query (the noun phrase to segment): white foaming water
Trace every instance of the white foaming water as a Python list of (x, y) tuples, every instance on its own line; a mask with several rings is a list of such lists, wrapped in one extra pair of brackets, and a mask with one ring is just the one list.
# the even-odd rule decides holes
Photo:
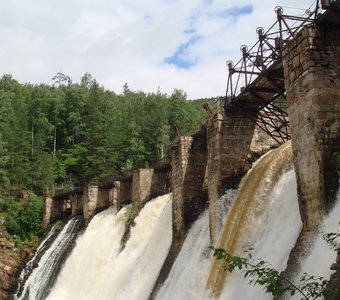
[(123, 208), (117, 215), (115, 209), (111, 208), (100, 213), (96, 214), (89, 224), (83, 235), (77, 239), (76, 244), (70, 256), (65, 263), (49, 296), (48, 299), (82, 299), (82, 293), (86, 295), (93, 285), (92, 281), (101, 273), (108, 259), (113, 255), (117, 255), (120, 247), (120, 241), (125, 229), (125, 213)]
[(190, 229), (185, 240), (181, 250), (175, 262), (167, 279), (158, 293), (155, 300), (194, 299), (200, 299), (204, 290), (206, 281), (210, 266), (210, 257), (208, 248), (210, 244), (209, 223), (209, 212), (205, 211)]
[(35, 263), (38, 259), (38, 257), (42, 255), (45, 250), (47, 242), (49, 242), (50, 238), (55, 234), (56, 230), (55, 231), (55, 226), (53, 226), (41, 243), (39, 245), (37, 249), (35, 254), (31, 260), (27, 262), (24, 268), (21, 272), (18, 281), (19, 281), (19, 285), (17, 290), (15, 293), (14, 298), (17, 299), (20, 297), (20, 286), (21, 284), (25, 279), (32, 271)]
[[(297, 197), (295, 172), (291, 170), (285, 173), (278, 182), (264, 205), (267, 207), (264, 215), (260, 218), (256, 219), (256, 217), (249, 221), (256, 230), (247, 233), (250, 242), (245, 244), (245, 250), (250, 247), (254, 248), (252, 254), (254, 258), (263, 259), (271, 263), (273, 267), (280, 271), (285, 269), (290, 251), (294, 245), (302, 227), (302, 223), (300, 218)], [(272, 296), (266, 294), (261, 287), (249, 285), (249, 279), (244, 279), (244, 273), (240, 271), (234, 271), (229, 277), (219, 298), (225, 300), (250, 300), (263, 300), (272, 299)]]
[[(78, 229), (80, 225), (80, 221), (79, 218), (73, 218), (68, 222), (49, 248), (44, 254), (41, 258), (37, 267), (33, 271), (30, 276), (25, 283), (24, 288), (20, 296), (13, 296), (17, 299), (30, 299), (35, 300), (42, 299), (44, 296), (45, 290), (54, 271), (56, 266), (60, 260), (65, 250), (70, 244), (78, 233)], [(46, 238), (45, 240), (41, 247), (43, 247), (46, 241)]]
[[(318, 276), (322, 277), (328, 280), (330, 276), (333, 271), (329, 268), (335, 262), (336, 256), (336, 252), (330, 248), (330, 247), (323, 238), (323, 233), (335, 233), (339, 231), (340, 213), (340, 189), (338, 192), (337, 199), (335, 205), (331, 211), (322, 224), (318, 234), (316, 236), (313, 244), (309, 252), (303, 260), (301, 268), (294, 281), (298, 284), (301, 276), (305, 273), (309, 275)], [(291, 299), (297, 300), (301, 298), (296, 295), (290, 298)]]
[[(120, 300), (132, 299), (140, 300), (147, 299), (157, 278), (159, 271), (168, 252), (171, 242), (172, 231), (170, 194), (157, 198), (147, 203), (141, 211), (135, 221), (136, 225), (132, 228), (130, 238), (122, 252), (119, 252), (121, 238), (124, 231), (124, 212), (119, 212), (110, 225), (99, 228), (97, 224), (91, 222), (83, 237), (78, 242), (73, 252), (64, 267), (53, 290), (47, 299), (54, 300), (94, 299), (99, 300), (111, 299)], [(105, 223), (104, 217), (99, 223)]]

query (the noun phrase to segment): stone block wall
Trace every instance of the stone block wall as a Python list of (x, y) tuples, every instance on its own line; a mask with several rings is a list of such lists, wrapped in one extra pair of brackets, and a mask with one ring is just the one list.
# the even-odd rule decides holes
[(172, 149), (172, 194), (173, 198), (172, 202), (173, 212), (173, 241), (184, 241), (185, 234), (184, 223), (184, 199), (183, 194), (184, 184), (184, 175), (186, 171), (188, 163), (189, 150), (191, 146), (193, 138), (191, 137), (180, 137), (175, 140)]
[(44, 201), (43, 214), (43, 228), (46, 229), (51, 222), (52, 216), (52, 208), (53, 198), (51, 197), (45, 197)]
[(339, 180), (333, 158), (334, 153), (340, 151), (340, 31), (337, 24), (327, 24), (327, 27), (318, 27), (311, 25), (304, 27), (285, 47), (283, 54), (283, 59), (286, 93), (287, 97), (295, 171), (296, 171), (300, 212), (303, 223), (303, 228), (294, 247), (291, 252), (285, 273), (289, 276), (299, 268), (301, 259), (311, 244), (315, 233), (334, 200)]
[(168, 169), (156, 170), (155, 171), (153, 175), (152, 182), (152, 186), (151, 197), (153, 198), (160, 195), (166, 194), (171, 192), (171, 168), (169, 167)]
[(221, 209), (219, 199), (224, 193), (227, 188), (233, 188), (237, 186), (244, 173), (244, 167), (253, 137), (256, 124), (243, 114), (241, 110), (236, 111), (232, 111), (226, 111), (224, 116), (218, 114), (214, 116), (207, 125), (207, 135), (208, 155), (206, 180), (208, 188), (210, 223), (210, 232), (212, 242), (216, 242), (222, 225), (220, 218), (219, 210)]
[(332, 157), (336, 151), (340, 151), (340, 33), (339, 26), (328, 24), (327, 27), (321, 27), (309, 26), (304, 28), (293, 40), (288, 43), (284, 52), (284, 64), (285, 82), (288, 104), (295, 167), (297, 175), (299, 200), (301, 214), (305, 227), (313, 228), (319, 225), (325, 213), (329, 208), (334, 200), (338, 182)]
[(146, 200), (149, 199), (152, 193), (153, 179), (154, 173), (154, 169), (138, 169), (133, 171), (132, 177), (132, 204), (135, 208), (136, 207), (141, 203)]
[(67, 207), (65, 204), (66, 199), (61, 200), (57, 199), (52, 202), (51, 215), (50, 223), (51, 221), (51, 223), (57, 220), (62, 219), (65, 217), (65, 211)]
[(114, 181), (114, 188), (111, 190), (110, 195), (110, 201), (112, 204), (112, 206), (118, 209), (120, 209), (121, 205), (120, 207), (121, 200), (120, 202), (120, 181)]
[(74, 216), (83, 214), (83, 207), (84, 203), (83, 194), (81, 193), (75, 193), (70, 196), (72, 211), (72, 216)]
[(85, 222), (85, 226), (87, 226), (95, 214), (96, 212), (98, 197), (98, 190), (99, 190), (98, 186), (97, 186), (89, 185), (91, 186), (87, 186), (84, 188), (83, 197), (84, 197), (83, 214)]
[(127, 181), (122, 181), (120, 182), (119, 195), (119, 199), (120, 205), (125, 205), (123, 204), (131, 203), (132, 199), (132, 181), (126, 180)]
[(84, 188), (83, 195), (83, 213), (86, 227), (96, 213), (105, 209), (109, 207), (110, 206), (109, 189), (104, 189), (100, 188), (97, 186), (93, 185), (89, 185)]
[(72, 215), (72, 216), (82, 214), (83, 210), (83, 200), (82, 193), (67, 193), (51, 197), (47, 196), (44, 201), (43, 216), (43, 229), (47, 229), (49, 225), (57, 220), (63, 219), (68, 217)]
[(204, 180), (206, 169), (206, 163), (207, 159), (206, 154), (206, 137), (204, 133), (199, 133), (193, 137), (180, 137), (176, 139), (173, 145), (172, 158), (172, 171), (171, 175), (172, 181), (173, 209), (173, 239), (179, 243), (183, 241), (187, 230), (191, 224), (206, 207), (206, 200), (203, 189)]

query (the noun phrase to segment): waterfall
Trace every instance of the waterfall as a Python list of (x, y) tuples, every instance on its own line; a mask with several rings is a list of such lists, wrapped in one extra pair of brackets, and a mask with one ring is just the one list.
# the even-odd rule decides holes
[[(182, 247), (174, 264), (172, 267), (168, 277), (154, 299), (159, 300), (188, 299), (203, 300), (209, 298), (205, 289), (206, 279), (208, 275), (211, 262), (211, 254), (208, 248), (210, 246), (209, 219), (209, 210), (207, 209), (197, 220), (191, 227), (188, 232)], [(229, 208), (237, 192), (235, 189), (228, 189), (222, 197), (218, 200), (220, 209), (218, 219), (218, 221), (222, 227), (225, 222), (225, 215)]]
[(206, 210), (193, 225), (190, 229), (185, 240), (181, 250), (175, 262), (167, 279), (158, 293), (155, 300), (189, 299), (198, 299), (201, 295), (210, 266), (210, 258), (208, 248), (210, 244), (209, 225), (209, 214)]
[[(306, 255), (302, 261), (301, 269), (296, 276), (294, 280), (297, 285), (301, 276), (306, 272), (308, 275), (319, 276), (328, 280), (332, 272), (330, 269), (331, 264), (335, 262), (336, 252), (329, 247), (323, 238), (323, 233), (335, 233), (339, 231), (340, 213), (340, 189), (339, 189), (335, 205), (322, 224), (317, 235), (316, 236), (313, 244)], [(296, 300), (301, 299), (296, 295), (290, 299)]]
[[(52, 245), (45, 253), (27, 281), (23, 293), (15, 299), (82, 300), (126, 300), (148, 300), (161, 268), (170, 248), (172, 236), (171, 201), (171, 193), (149, 201), (140, 212), (136, 219), (125, 247), (121, 249), (122, 238), (126, 228), (126, 209), (122, 209), (117, 213), (115, 209), (109, 209), (98, 214), (93, 218), (83, 235), (78, 238), (75, 246), (59, 274), (49, 295), (45, 291), (51, 284), (45, 282), (51, 267), (57, 257), (57, 248), (68, 241), (67, 237), (72, 231), (73, 221), (69, 222)], [(279, 272), (285, 269), (289, 254), (294, 245), (302, 227), (298, 204), (296, 178), (293, 170), (291, 145), (288, 143), (260, 158), (243, 179), (237, 191), (229, 190), (221, 199), (221, 222), (223, 229), (217, 247), (224, 247), (230, 254), (244, 256), (244, 251), (251, 248), (254, 259), (262, 259), (271, 263)], [(232, 300), (269, 300), (273, 297), (265, 293), (261, 287), (249, 285), (249, 279), (244, 279), (244, 272), (235, 270), (232, 274), (224, 271), (222, 263), (211, 258), (208, 248), (210, 244), (209, 225), (209, 214), (206, 210), (191, 227), (168, 277), (155, 297), (156, 300), (205, 300), (209, 299)], [(331, 272), (329, 268), (334, 261), (336, 255), (322, 239), (322, 232), (337, 232), (340, 210), (340, 191), (337, 203), (332, 211), (326, 219), (314, 244), (303, 261), (301, 273), (306, 272), (311, 275), (322, 276), (328, 279)], [(48, 242), (44, 241), (38, 250), (45, 248)], [(46, 239), (50, 239), (51, 232)]]
[(96, 214), (82, 237), (78, 239), (77, 244), (64, 266), (52, 291), (47, 299), (51, 300), (96, 299), (129, 299), (134, 300), (147, 299), (152, 290), (153, 286), (170, 247), (172, 231), (170, 194), (154, 199), (146, 204), (135, 220), (135, 225), (132, 229), (130, 237), (124, 249), (120, 253), (120, 242), (125, 229), (125, 217), (124, 210), (121, 210), (113, 220), (107, 221), (110, 215), (107, 211), (98, 218)]
[(41, 242), (36, 250), (36, 251), (32, 259), (27, 262), (23, 270), (22, 270), (18, 279), (18, 287), (14, 295), (14, 298), (17, 299), (19, 298), (21, 294), (24, 287), (25, 280), (29, 277), (33, 270), (36, 264), (37, 266), (39, 262), (39, 261), (48, 247), (48, 245), (53, 238), (55, 236), (56, 232), (55, 226), (52, 226), (52, 227), (45, 237)]
[[(78, 233), (82, 224), (82, 220), (78, 217), (75, 217), (68, 221), (68, 222), (51, 245), (41, 257), (36, 268), (32, 272), (26, 281), (22, 292), (18, 292), (14, 297), (16, 299), (30, 299), (35, 300), (44, 299), (52, 282), (62, 260)], [(28, 264), (31, 265), (35, 262), (37, 257), (40, 256), (42, 251), (44, 251), (45, 246), (53, 233), (54, 229), (52, 230), (44, 241), (43, 241), (38, 250), (35, 258)]]
[[(266, 155), (259, 160), (242, 180), (237, 196), (228, 212), (225, 226), (218, 246), (224, 248), (231, 254), (243, 256), (246, 249), (254, 248), (253, 257), (270, 261), (275, 268), (281, 271), (285, 268), (289, 253), (295, 243), (302, 226), (298, 206), (295, 175), (292, 170), (292, 156), (290, 142)], [(230, 275), (223, 269), (223, 262), (214, 260), (207, 284), (212, 296), (222, 299), (238, 299), (242, 300), (255, 299), (271, 299), (271, 297), (265, 294), (261, 288), (255, 288), (249, 285), (241, 272), (234, 272)]]
[[(89, 224), (84, 234), (77, 239), (76, 244), (71, 254), (65, 263), (60, 273), (49, 297), (53, 299), (53, 295), (57, 294), (57, 297), (68, 299), (82, 299), (82, 297), (78, 297), (77, 293), (82, 293), (86, 294), (91, 287), (93, 278), (98, 277), (110, 257), (118, 252), (120, 247), (120, 241), (125, 229), (125, 212), (123, 208), (117, 215), (115, 209), (111, 208), (100, 213), (96, 214)], [(67, 298), (63, 293), (67, 294)]]

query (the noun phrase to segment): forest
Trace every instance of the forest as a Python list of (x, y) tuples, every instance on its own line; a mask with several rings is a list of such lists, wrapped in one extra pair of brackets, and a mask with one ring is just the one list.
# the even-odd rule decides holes
[(207, 113), (202, 106), (206, 101), (213, 111), (217, 110), (218, 102), (216, 98), (188, 100), (184, 91), (176, 89), (170, 95), (159, 92), (149, 93), (131, 90), (126, 83), (120, 93), (105, 89), (89, 73), (85, 73), (78, 83), (73, 83), (69, 77), (58, 72), (53, 78), (53, 84), (21, 84), (9, 75), (3, 75), (0, 81), (0, 224), (2, 230), (23, 240), (41, 235), (43, 197), (45, 190), (54, 186), (66, 191), (90, 183), (98, 183), (129, 169), (148, 166), (148, 162), (162, 158), (169, 155), (171, 144), (176, 135), (175, 124), (184, 136), (196, 132), (207, 119)]

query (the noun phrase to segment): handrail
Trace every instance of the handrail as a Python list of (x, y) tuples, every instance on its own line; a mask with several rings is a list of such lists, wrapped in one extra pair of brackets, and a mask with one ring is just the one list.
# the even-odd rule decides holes
[(245, 44), (240, 47), (242, 57), (235, 65), (231, 60), (227, 61), (228, 74), (226, 94), (225, 107), (227, 107), (232, 104), (236, 97), (246, 91), (246, 88), (257, 78), (261, 75), (272, 65), (277, 61), (281, 60), (283, 48), (287, 41), (293, 38), (301, 28), (307, 24), (314, 23), (319, 8), (318, 3), (313, 11), (307, 10), (303, 16), (295, 16), (283, 14), (283, 8), (279, 6), (275, 7), (277, 19), (273, 25), (266, 31), (261, 27), (257, 27), (256, 31), (258, 35), (258, 41), (249, 49)]

